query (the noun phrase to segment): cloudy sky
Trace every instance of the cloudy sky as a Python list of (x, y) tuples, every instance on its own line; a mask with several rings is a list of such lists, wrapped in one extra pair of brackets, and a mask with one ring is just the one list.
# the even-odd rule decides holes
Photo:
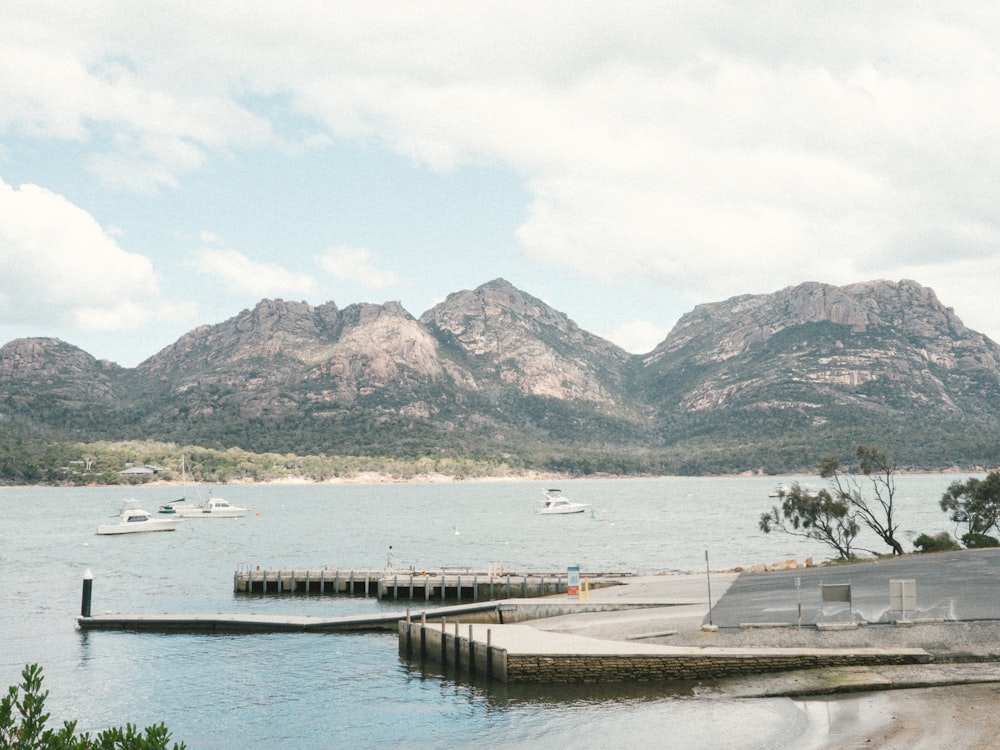
[(693, 305), (815, 281), (842, 284), (879, 278), (912, 279), (931, 288), (967, 325), (1000, 341), (996, 288), (1000, 275), (1000, 6), (990, 3), (581, 2), (379, 2), (173, 0), (169, 2), (4, 0), (0, 14), (0, 344), (21, 336), (53, 336), (130, 367), (198, 325), (221, 322), (265, 298), (337, 303), (399, 301), (416, 317), (450, 293), (502, 277), (572, 317), (579, 325), (636, 353), (649, 352)]

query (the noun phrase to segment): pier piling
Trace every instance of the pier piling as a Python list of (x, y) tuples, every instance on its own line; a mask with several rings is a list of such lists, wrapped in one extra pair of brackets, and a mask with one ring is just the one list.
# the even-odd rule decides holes
[(91, 617), (92, 588), (93, 582), (93, 576), (91, 571), (88, 567), (85, 571), (83, 579), (81, 613), (81, 617)]
[(441, 601), (469, 601), (475, 603), (513, 597), (530, 598), (566, 593), (566, 578), (555, 573), (535, 572), (518, 574), (478, 571), (464, 567), (458, 572), (451, 566), (434, 573), (410, 570), (407, 574), (392, 570), (324, 568), (264, 568), (260, 566), (246, 566), (235, 571), (233, 578), (233, 590), (235, 594), (258, 595), (306, 595), (335, 596), (340, 595), (375, 597), (379, 600)]

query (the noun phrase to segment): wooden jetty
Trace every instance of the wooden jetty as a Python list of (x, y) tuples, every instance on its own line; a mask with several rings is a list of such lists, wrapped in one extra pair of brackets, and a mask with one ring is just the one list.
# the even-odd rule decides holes
[[(305, 594), (373, 597), (380, 600), (448, 601), (489, 601), (514, 598), (530, 598), (569, 593), (567, 574), (543, 573), (514, 574), (442, 568), (440, 572), (342, 569), (338, 568), (286, 569), (268, 569), (257, 566), (241, 568), (234, 573), (234, 592), (238, 594)], [(590, 579), (581, 576), (582, 585), (590, 586)], [(594, 587), (601, 585), (596, 574)]]

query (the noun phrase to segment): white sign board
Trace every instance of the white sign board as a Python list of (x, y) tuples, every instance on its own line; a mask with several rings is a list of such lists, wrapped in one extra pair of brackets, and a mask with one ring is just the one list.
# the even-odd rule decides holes
[(907, 612), (914, 612), (916, 608), (915, 580), (890, 580), (890, 611), (902, 613), (904, 619)]
[(580, 570), (578, 566), (570, 566), (567, 570), (568, 575), (567, 584), (567, 595), (576, 596), (579, 594), (580, 578)]

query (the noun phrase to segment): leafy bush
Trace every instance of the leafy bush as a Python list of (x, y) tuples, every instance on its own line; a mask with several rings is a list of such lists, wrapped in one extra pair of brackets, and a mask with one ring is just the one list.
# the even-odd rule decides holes
[(994, 537), (980, 533), (967, 533), (962, 536), (962, 541), (965, 546), (970, 549), (979, 548), (988, 548), (1000, 546), (1000, 540)]
[(923, 533), (917, 537), (914, 541), (915, 548), (922, 553), (949, 551), (960, 549), (960, 547), (956, 540), (947, 532), (941, 532), (933, 536)]
[[(102, 731), (92, 739), (88, 733), (76, 734), (76, 721), (67, 721), (59, 731), (45, 727), (50, 717), (43, 709), (48, 692), (41, 689), (42, 669), (36, 664), (26, 665), (22, 673), (22, 684), (9, 687), (7, 695), (0, 699), (0, 750), (138, 750), (167, 750), (171, 735), (163, 724), (151, 726), (141, 733), (130, 723), (123, 728), (113, 728)], [(174, 743), (170, 750), (184, 750), (186, 745)]]

